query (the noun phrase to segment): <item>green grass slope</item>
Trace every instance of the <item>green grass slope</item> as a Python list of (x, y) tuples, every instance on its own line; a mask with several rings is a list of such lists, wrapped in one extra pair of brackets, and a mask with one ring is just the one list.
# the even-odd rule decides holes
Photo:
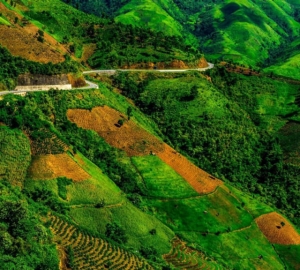
[(132, 157), (131, 159), (134, 166), (141, 176), (146, 191), (147, 196), (151, 197), (166, 198), (177, 198), (197, 196), (197, 194), (189, 184), (170, 167), (157, 157), (155, 156), (148, 156), (144, 157)]
[[(225, 268), (235, 268), (241, 265), (240, 269), (259, 268), (283, 269), (284, 266), (279, 256), (283, 256), (293, 265), (287, 254), (277, 255), (272, 246), (266, 239), (256, 225), (254, 219), (265, 213), (274, 212), (273, 208), (259, 201), (259, 196), (251, 198), (243, 192), (226, 185), (220, 187), (210, 194), (203, 196), (196, 194), (187, 183), (165, 164), (155, 156), (137, 157), (128, 158), (125, 152), (115, 149), (109, 145), (96, 132), (79, 128), (68, 120), (66, 114), (68, 109), (73, 108), (91, 109), (98, 106), (106, 105), (116, 109), (125, 114), (128, 107), (134, 108), (130, 120), (138, 123), (149, 132), (158, 136), (166, 130), (159, 130), (159, 126), (165, 126), (169, 122), (176, 127), (180, 133), (177, 141), (169, 138), (180, 149), (181, 139), (186, 140), (190, 126), (196, 131), (196, 125), (206, 129), (205, 122), (212, 122), (220, 132), (216, 134), (223, 138), (227, 136), (220, 121), (225, 115), (229, 129), (232, 135), (232, 127), (236, 127), (235, 131), (239, 140), (235, 137), (225, 142), (230, 147), (236, 139), (236, 145), (228, 150), (232, 154), (225, 157), (230, 161), (238, 152), (245, 151), (241, 146), (245, 141), (242, 134), (246, 131), (249, 149), (245, 158), (248, 162), (254, 151), (251, 147), (252, 140), (256, 141), (259, 134), (254, 125), (245, 122), (249, 115), (235, 105), (220, 91), (203, 77), (194, 73), (186, 74), (163, 74), (137, 73), (128, 75), (128, 81), (133, 91), (142, 91), (137, 95), (139, 105), (145, 104), (144, 109), (159, 112), (164, 110), (165, 119), (158, 116), (161, 122), (155, 123), (156, 118), (150, 119), (128, 100), (107, 84), (99, 82), (99, 89), (67, 91), (51, 91), (44, 93), (31, 93), (24, 97), (7, 95), (0, 102), (0, 108), (6, 116), (3, 120), (5, 124), (22, 130), (27, 129), (31, 133), (43, 127), (54, 133), (69, 146), (69, 157), (91, 176), (86, 180), (77, 182), (59, 178), (50, 180), (33, 180), (26, 176), (24, 193), (30, 202), (37, 207), (37, 214), (44, 216), (49, 212), (54, 212), (91, 235), (107, 239), (117, 245), (145, 258), (160, 269), (165, 265), (160, 256), (171, 252), (172, 240), (176, 235), (198, 251), (193, 254), (198, 262), (197, 256), (213, 261), (212, 265)], [(251, 189), (250, 175), (242, 171), (241, 165), (236, 167), (240, 175), (236, 171), (232, 171), (236, 176), (249, 181), (249, 185), (245, 185), (245, 190)], [(132, 86), (129, 81), (135, 76), (141, 79), (152, 78), (141, 88)], [(174, 120), (180, 119), (180, 111), (186, 111), (185, 117), (188, 122), (184, 127), (184, 133)], [(216, 139), (212, 131), (206, 138), (206, 149), (211, 147), (211, 139)], [(201, 150), (186, 143), (183, 153), (192, 154), (191, 148)], [(8, 100), (12, 106), (19, 107), (13, 114), (9, 114)], [(32, 120), (12, 122), (12, 118), (27, 120), (29, 114)], [(226, 154), (213, 150), (219, 159)], [(239, 129), (234, 124), (234, 118), (243, 127)], [(111, 227), (120, 237), (115, 237), (111, 232)], [(263, 187), (257, 184), (252, 186), (258, 189)], [(201, 111), (196, 109), (201, 103)], [(184, 264), (184, 254), (180, 262)], [(86, 245), (87, 250), (94, 248)], [(180, 110), (175, 111), (175, 104)], [(232, 116), (234, 111), (236, 119)]]
[(22, 186), (23, 182), (27, 172), (26, 172), (31, 160), (30, 151), (30, 147), (28, 138), (21, 132), (17, 130), (12, 130), (5, 126), (0, 126), (0, 179), (4, 179), (8, 181), (12, 184)]
[(162, 8), (158, 3), (148, 0), (132, 0), (118, 11), (120, 14), (114, 19), (118, 22), (125, 24), (130, 24), (134, 26), (144, 27), (163, 32), (164, 34), (171, 35), (176, 35), (180, 36), (182, 31), (182, 26)]
[(193, 13), (188, 11), (190, 18), (190, 27), (194, 34), (199, 37), (203, 50), (213, 59), (221, 59), (230, 60), (247, 65), (262, 66), (266, 63), (270, 63), (270, 60), (276, 62), (276, 58), (274, 52), (285, 46), (297, 37), (299, 30), (299, 24), (295, 17), (293, 6), (285, 1), (275, 1), (229, 0), (227, 1), (218, 1), (200, 9)]
[[(192, 73), (185, 75), (173, 75), (172, 79), (167, 74), (146, 77), (143, 82), (136, 83), (136, 87), (120, 85), (117, 78), (115, 83), (121, 87), (124, 93), (134, 100), (137, 105), (157, 123), (163, 133), (172, 143), (175, 149), (184, 153), (199, 166), (212, 174), (225, 180), (227, 179), (241, 186), (246, 190), (263, 195), (268, 202), (281, 208), (285, 213), (297, 223), (298, 202), (295, 196), (298, 192), (298, 167), (290, 167), (290, 163), (286, 161), (282, 149), (288, 156), (287, 147), (292, 145), (286, 143), (292, 136), (297, 142), (297, 133), (293, 133), (287, 136), (282, 134), (280, 142), (277, 138), (280, 129), (288, 122), (298, 117), (299, 108), (296, 104), (298, 89), (297, 85), (256, 76), (249, 77), (232, 73), (228, 73), (222, 68), (215, 68), (208, 73), (211, 83), (207, 79)], [(133, 75), (128, 75), (127, 79), (133, 84)], [(294, 194), (288, 191), (289, 186), (293, 186)]]

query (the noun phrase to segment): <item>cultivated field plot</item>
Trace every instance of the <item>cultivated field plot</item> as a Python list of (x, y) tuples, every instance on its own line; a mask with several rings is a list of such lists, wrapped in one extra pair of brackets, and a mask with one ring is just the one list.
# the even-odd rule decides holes
[(186, 158), (177, 152), (167, 144), (164, 144), (164, 150), (157, 153), (157, 156), (163, 160), (167, 164), (171, 167), (180, 175), (187, 180), (190, 185), (200, 194), (206, 194), (214, 191), (218, 186), (222, 185), (222, 181), (214, 177), (196, 166)]
[(169, 166), (164, 163), (161, 159), (156, 156), (147, 156), (143, 157), (131, 157), (132, 162), (142, 177), (146, 188), (147, 195), (151, 197), (168, 198), (184, 198), (188, 197), (197, 196), (198, 194), (186, 181)]
[(226, 189), (226, 187), (231, 194), (231, 195), (237, 198), (244, 204), (244, 209), (248, 211), (254, 218), (256, 218), (264, 214), (266, 214), (274, 211), (274, 209), (270, 206), (262, 202), (257, 198), (255, 198), (251, 195), (247, 194), (247, 193), (237, 189), (232, 186), (224, 184), (223, 188)]
[(256, 219), (256, 222), (260, 229), (267, 238), (272, 244), (293, 245), (300, 245), (300, 235), (295, 229), (286, 219), (277, 213), (273, 212), (268, 214), (263, 215)]
[[(213, 191), (222, 184), (222, 181), (210, 175), (193, 164), (187, 159), (178, 153), (172, 148), (166, 144), (162, 143), (159, 139), (149, 133), (145, 130), (139, 127), (132, 121), (126, 121), (126, 117), (119, 112), (111, 108), (105, 106), (103, 107), (96, 107), (91, 111), (79, 109), (69, 109), (67, 113), (68, 119), (72, 122), (76, 123), (79, 127), (96, 131), (101, 136), (110, 144), (115, 147), (124, 150), (130, 156), (143, 156), (148, 155), (151, 153), (156, 155), (172, 168), (180, 175), (200, 194), (206, 194)], [(118, 125), (119, 120), (125, 121), (122, 126)]]
[(78, 151), (74, 158), (76, 162), (84, 170), (91, 176), (88, 180), (77, 182), (72, 185), (68, 187), (69, 198), (69, 202), (71, 205), (92, 204), (96, 204), (100, 202), (100, 201), (104, 199), (106, 204), (117, 204), (121, 202), (125, 198), (121, 195), (121, 191), (118, 186), (101, 171), (96, 165), (86, 158)]
[(206, 235), (187, 232), (183, 232), (183, 236), (188, 240), (197, 243), (206, 251), (208, 256), (213, 257), (217, 257), (227, 265), (229, 269), (246, 269), (244, 270), (253, 269), (270, 269), (283, 270), (284, 266), (273, 247), (260, 231), (254, 221), (251, 225), (245, 228), (228, 233), (222, 233), (218, 235), (214, 234), (208, 234)]
[[(101, 203), (103, 199), (107, 205), (116, 204), (122, 202), (125, 198), (121, 194), (121, 190), (117, 187), (115, 183), (104, 174), (102, 172), (97, 166), (83, 156), (78, 151), (77, 154), (73, 157), (75, 162), (85, 171), (90, 175), (88, 179), (83, 181), (79, 181), (73, 182), (66, 187), (67, 191), (67, 201), (71, 207), (95, 207), (96, 204)], [(39, 181), (28, 179), (25, 181), (25, 185), (28, 190), (32, 190), (42, 188), (44, 187), (56, 194), (58, 193), (57, 179), (50, 179), (46, 180), (39, 178)]]
[(219, 187), (214, 193), (204, 196), (200, 196), (188, 199), (173, 199), (149, 200), (148, 203), (149, 207), (154, 206), (157, 210), (155, 216), (170, 227), (175, 231), (186, 231), (202, 233), (219, 233), (231, 231), (243, 228), (250, 225), (253, 219), (251, 215), (242, 208), (239, 202), (221, 187)]
[[(11, 8), (7, 8), (8, 4), (0, 3), (0, 11), (5, 17), (10, 24), (13, 24), (13, 27), (4, 25), (0, 25), (0, 43), (10, 51), (13, 55), (22, 57), (29, 60), (36, 61), (44, 63), (52, 62), (53, 63), (63, 62), (65, 60), (63, 56), (68, 51), (60, 44), (51, 36), (45, 32), (43, 36), (44, 40), (43, 42), (38, 41), (37, 37), (37, 33), (39, 29), (37, 26), (28, 21), (28, 17), (26, 18), (22, 15)], [(17, 8), (22, 8), (18, 2)], [(17, 17), (17, 23), (15, 22)]]
[(51, 225), (51, 229), (56, 237), (56, 241), (61, 243), (64, 248), (70, 246), (74, 253), (74, 269), (91, 269), (95, 270), (102, 269), (130, 270), (135, 269), (153, 269), (145, 260), (138, 257), (129, 252), (111, 244), (104, 240), (82, 233), (75, 227), (55, 216), (50, 216)]
[(223, 269), (218, 265), (205, 256), (205, 254), (198, 251), (190, 247), (186, 246), (186, 243), (177, 238), (175, 238), (172, 243), (172, 247), (171, 251), (167, 254), (166, 253), (163, 257), (168, 263), (173, 265), (178, 269), (183, 269), (181, 270), (189, 269), (193, 270), (208, 269)]
[(0, 179), (6, 178), (11, 184), (20, 186), (22, 183), (26, 176), (28, 167), (29, 167), (31, 158), (30, 153), (30, 146), (28, 138), (20, 131), (16, 130), (17, 129), (12, 130), (4, 126), (0, 126)]
[(68, 145), (61, 140), (53, 133), (52, 133), (45, 129), (42, 129), (36, 133), (33, 139), (33, 135), (29, 132), (25, 131), (25, 135), (29, 136), (30, 141), (31, 153), (34, 156), (40, 155), (55, 154), (60, 154), (65, 152), (69, 149)]
[(300, 245), (289, 245), (291, 246), (285, 245), (273, 245), (276, 251), (284, 262), (287, 267), (285, 268), (288, 269), (294, 269), (299, 270), (300, 268), (300, 255), (299, 257), (300, 251)]
[[(101, 208), (90, 207), (76, 208), (71, 208), (70, 213), (71, 218), (78, 224), (96, 233), (105, 234), (106, 223), (116, 222), (124, 229), (128, 238), (126, 245), (138, 250), (142, 247), (154, 247), (158, 252), (158, 254), (167, 254), (171, 248), (170, 242), (174, 237), (174, 233), (166, 226), (154, 217), (145, 213), (128, 202), (126, 203), (121, 202), (113, 205), (106, 205)], [(151, 233), (152, 229), (156, 232)]]
[[(80, 109), (69, 109), (67, 112), (68, 119), (76, 124), (80, 127), (96, 131), (101, 136), (110, 144), (115, 147), (126, 151), (129, 156), (139, 156), (151, 154), (151, 151), (156, 153), (163, 150), (163, 143), (158, 139), (143, 129), (139, 127), (132, 121), (126, 121), (126, 117), (119, 112), (107, 106), (93, 108), (91, 111)], [(125, 122), (122, 126), (117, 123), (121, 120)]]
[(62, 154), (54, 155), (47, 155), (35, 156), (32, 161), (31, 165), (29, 169), (29, 176), (33, 179), (39, 180), (40, 179), (54, 179), (60, 177), (66, 177), (75, 181), (82, 181), (90, 178), (90, 175), (79, 166), (66, 152)]

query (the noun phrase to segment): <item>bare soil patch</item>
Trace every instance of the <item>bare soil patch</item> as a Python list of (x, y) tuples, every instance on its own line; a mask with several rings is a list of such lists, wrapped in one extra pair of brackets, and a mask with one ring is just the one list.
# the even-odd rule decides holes
[(37, 180), (44, 179), (48, 180), (53, 179), (60, 177), (66, 177), (75, 181), (81, 181), (89, 179), (90, 175), (86, 172), (69, 156), (65, 153), (61, 154), (55, 155), (43, 155), (34, 157), (29, 170), (29, 174), (32, 178)]
[(272, 244), (291, 245), (296, 245), (300, 244), (300, 236), (299, 234), (291, 224), (283, 217), (277, 213), (275, 212), (271, 212), (273, 213), (266, 214), (261, 216), (256, 219), (256, 222), (260, 229), (267, 238)]
[(219, 186), (224, 182), (214, 177), (196, 166), (186, 158), (177, 152), (167, 144), (164, 144), (164, 150), (157, 153), (158, 158), (159, 157), (167, 164), (171, 167), (180, 175), (189, 182), (189, 183), (199, 194), (204, 194), (212, 192)]
[[(216, 188), (222, 184), (222, 181), (210, 175), (193, 164), (183, 156), (176, 152), (173, 148), (162, 142), (157, 138), (138, 126), (132, 121), (128, 121), (124, 115), (113, 109), (106, 106), (102, 107), (97, 107), (91, 110), (73, 109), (68, 110), (67, 115), (69, 120), (75, 123), (80, 127), (93, 130), (97, 132), (102, 137), (111, 145), (126, 152), (130, 156), (142, 156), (151, 154), (156, 155), (172, 168), (180, 175), (200, 194), (205, 194), (213, 192)], [(125, 121), (122, 126), (118, 125), (119, 120)]]

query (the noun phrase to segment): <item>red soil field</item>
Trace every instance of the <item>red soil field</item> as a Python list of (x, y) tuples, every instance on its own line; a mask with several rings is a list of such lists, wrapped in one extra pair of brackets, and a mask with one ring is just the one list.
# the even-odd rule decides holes
[(260, 229), (267, 238), (272, 244), (291, 245), (299, 245), (300, 243), (300, 236), (299, 234), (286, 219), (277, 213), (275, 212), (271, 212), (273, 213), (266, 214), (261, 216), (256, 219), (256, 222)]
[[(127, 121), (125, 116), (119, 112), (111, 108), (105, 106), (95, 108), (91, 111), (79, 109), (72, 109), (68, 110), (67, 115), (69, 120), (75, 123), (80, 127), (93, 130), (97, 132), (101, 136), (111, 145), (126, 152), (128, 156), (142, 156), (151, 154), (156, 155), (172, 168), (180, 175), (200, 194), (206, 194), (214, 191), (216, 187), (221, 185), (222, 181), (210, 175), (193, 164), (183, 156), (178, 153), (172, 148), (134, 123), (133, 121)], [(119, 127), (117, 123), (121, 118), (125, 121), (123, 125)]]

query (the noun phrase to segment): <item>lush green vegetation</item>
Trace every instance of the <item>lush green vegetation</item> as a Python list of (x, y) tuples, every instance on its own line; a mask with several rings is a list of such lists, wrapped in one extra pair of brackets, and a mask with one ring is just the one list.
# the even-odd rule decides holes
[(12, 184), (22, 186), (22, 184), (27, 172), (27, 169), (31, 161), (29, 141), (23, 133), (18, 130), (12, 130), (4, 126), (0, 126), (0, 179), (5, 179)]
[(36, 206), (22, 194), (19, 188), (13, 187), (5, 181), (0, 181), (0, 188), (1, 195), (0, 202), (0, 236), (0, 255), (1, 269), (49, 269), (54, 270), (58, 269), (58, 256), (56, 248), (52, 240), (52, 235), (49, 229), (40, 222)]
[[(214, 254), (219, 252), (218, 241), (212, 250), (200, 244), (199, 235), (206, 237), (227, 235), (250, 225), (255, 217), (274, 209), (260, 203), (256, 198), (247, 197), (234, 189), (218, 188), (216, 192), (206, 196), (196, 196), (195, 192), (173, 171), (155, 156), (127, 158), (123, 152), (112, 148), (93, 131), (81, 129), (67, 120), (66, 113), (68, 108), (83, 108), (87, 109), (106, 104), (117, 108), (124, 113), (128, 112), (129, 103), (124, 97), (100, 84), (100, 89), (79, 91), (51, 91), (47, 93), (30, 93), (25, 98), (11, 95), (4, 96), (0, 104), (4, 124), (32, 132), (46, 127), (61, 140), (72, 146), (70, 152), (76, 162), (90, 175), (90, 179), (76, 183), (64, 178), (42, 181), (25, 179), (25, 192), (31, 203), (37, 206), (38, 212), (52, 211), (76, 222), (83, 231), (87, 231), (92, 235), (107, 239), (134, 251), (161, 266), (158, 256), (167, 253), (171, 248), (170, 241), (176, 233), (190, 243), (194, 243), (199, 250), (207, 252), (207, 256), (213, 257), (229, 266), (234, 265), (232, 261), (225, 262)], [(175, 102), (184, 104), (195, 103), (195, 107), (186, 114), (187, 119), (201, 116), (205, 110), (197, 112), (196, 103), (203, 96), (203, 103), (213, 99), (220, 100), (216, 103), (208, 102), (209, 114), (215, 113), (219, 118), (225, 114), (230, 115), (222, 94), (200, 77), (195, 75), (175, 75), (179, 77), (173, 79), (174, 74), (165, 74), (166, 78), (156, 85), (154, 81), (144, 85), (148, 92), (147, 97), (158, 101), (164, 85), (170, 86), (165, 95), (170, 95), (176, 91)], [(131, 111), (131, 121), (138, 121), (150, 132), (159, 134), (157, 127), (136, 108)], [(133, 86), (133, 77), (141, 75), (127, 74), (132, 77), (125, 82)], [(8, 103), (16, 109), (11, 114), (6, 104)], [(122, 237), (116, 240), (112, 235), (112, 230)], [(253, 239), (262, 235), (258, 230), (258, 236), (252, 233)], [(147, 75), (157, 80), (155, 73)], [(178, 89), (175, 84), (171, 84), (172, 80), (177, 80)], [(234, 256), (245, 256), (236, 251)], [(160, 170), (148, 170), (154, 166)], [(169, 97), (168, 102), (172, 105), (173, 100)], [(167, 105), (160, 101), (161, 108)], [(160, 179), (161, 191), (157, 186)], [(250, 262), (245, 260), (244, 264), (248, 266)], [(270, 265), (278, 265), (277, 260)], [(155, 95), (149, 94), (155, 89)], [(140, 178), (144, 178), (144, 187)], [(182, 189), (174, 189), (181, 185)], [(131, 88), (136, 91), (137, 86)], [(203, 90), (207, 88), (207, 93)]]
[[(58, 255), (50, 231), (40, 220), (51, 219), (52, 227), (61, 235), (72, 240), (75, 247), (66, 247), (69, 266), (81, 262), (96, 263), (83, 253), (102, 245), (103, 239), (109, 241), (105, 252), (125, 250), (143, 257), (158, 269), (170, 269), (160, 258), (171, 250), (171, 240), (176, 236), (198, 251), (215, 265), (226, 268), (294, 269), (299, 263), (299, 246), (271, 245), (256, 225), (255, 218), (278, 209), (298, 226), (300, 222), (299, 187), (300, 180), (299, 155), (299, 86), (282, 77), (248, 76), (227, 72), (225, 67), (217, 67), (201, 75), (197, 71), (179, 74), (151, 72), (121, 72), (112, 78), (97, 77), (106, 82), (98, 82), (100, 89), (30, 93), (25, 97), (7, 95), (0, 99), (0, 245), (1, 262), (5, 269), (58, 269)], [(84, 57), (87, 47), (91, 56), (80, 59), (92, 67), (112, 68), (140, 63), (169, 63), (176, 59), (192, 63), (201, 57), (200, 52), (190, 45), (189, 34), (182, 34), (184, 30), (198, 36), (200, 43), (212, 59), (222, 59), (260, 67), (267, 71), (297, 78), (295, 62), (298, 56), (299, 5), (294, 9), (287, 3), (296, 4), (293, 0), (195, 1), (170, 0), (144, 1), (89, 1), (65, 0), (69, 5), (102, 16), (87, 15), (58, 0), (38, 1), (5, 1), (6, 6), (18, 13), (63, 44), (74, 57)], [(67, 119), (67, 109), (79, 108), (90, 110), (103, 105), (109, 106), (130, 117), (131, 121), (165, 141), (200, 167), (226, 182), (209, 195), (198, 195), (187, 182), (153, 153), (149, 156), (131, 157), (107, 144), (96, 132), (80, 128)], [(32, 155), (47, 155), (45, 143), (54, 136), (61, 143), (54, 154), (66, 152), (77, 165), (88, 174), (87, 180), (77, 182), (65, 177), (49, 180), (32, 180), (27, 172)], [(79, 67), (67, 55), (64, 63), (43, 65), (12, 56), (4, 49), (0, 48), (0, 83), (11, 89), (20, 73), (53, 74), (77, 71)], [(6, 24), (6, 18), (0, 15), (0, 24)], [(32, 151), (37, 144), (41, 151)], [(10, 185), (20, 185), (23, 190)], [(77, 250), (75, 243), (81, 242)]]
[(218, 188), (217, 191), (206, 196), (196, 197), (187, 199), (153, 200), (149, 201), (148, 203), (150, 207), (155, 207), (157, 218), (161, 220), (175, 231), (178, 232), (183, 231), (196, 232), (205, 234), (210, 233), (214, 233), (218, 234), (243, 228), (249, 226), (252, 220), (252, 216), (245, 211), (242, 204), (222, 188)]
[[(195, 233), (183, 232), (183, 236), (188, 239), (195, 239), (195, 241), (202, 249), (207, 250), (207, 253), (214, 258), (224, 262), (225, 263), (230, 262), (232, 268), (248, 269), (251, 268), (261, 268), (283, 269), (283, 266), (278, 255), (270, 244), (260, 232), (256, 224), (254, 223), (249, 227), (236, 231), (218, 235), (212, 234), (201, 235)], [(233, 255), (237, 260), (231, 261)]]
[[(51, 62), (47, 64), (41, 64), (36, 62), (28, 61), (19, 57), (15, 57), (10, 54), (7, 49), (0, 47), (0, 59), (1, 63), (0, 70), (0, 81), (5, 87), (9, 89), (13, 89), (16, 85), (16, 80), (18, 75), (26, 73), (36, 74), (51, 75), (66, 73), (71, 72), (77, 72), (79, 67), (77, 63), (72, 61), (69, 59), (60, 64), (52, 64)], [(1, 84), (0, 89), (1, 91)]]
[(151, 62), (155, 64), (159, 62), (170, 62), (176, 59), (188, 62), (193, 62), (199, 60), (201, 56), (201, 53), (185, 43), (183, 38), (179, 37), (166, 36), (163, 32), (158, 32), (158, 33), (140, 28), (136, 28), (129, 25), (123, 26), (120, 24), (113, 24), (98, 30), (95, 34), (95, 38), (97, 41), (97, 50), (89, 60), (89, 64), (93, 67), (110, 68), (126, 66), (128, 67), (136, 63), (147, 63)]
[(300, 260), (298, 255), (300, 252), (300, 245), (287, 246), (281, 245), (276, 245), (274, 246), (276, 251), (283, 260), (287, 269), (297, 269), (300, 263)]
[[(282, 148), (277, 138), (278, 129), (283, 126), (288, 117), (297, 117), (300, 108), (291, 102), (297, 92), (297, 86), (276, 81), (263, 77), (248, 77), (232, 73), (227, 73), (224, 68), (216, 68), (208, 73), (212, 79), (213, 85), (193, 72), (188, 75), (159, 75), (149, 74), (145, 76), (144, 80), (138, 83), (137, 74), (120, 74), (115, 80), (115, 84), (122, 89), (124, 94), (133, 99), (139, 107), (155, 121), (174, 147), (190, 157), (198, 166), (223, 179), (227, 179), (246, 190), (263, 195), (267, 200), (280, 209), (297, 223), (299, 223), (298, 201), (299, 191), (299, 168), (283, 162)], [(292, 188), (287, 191), (287, 186)]]
[(199, 39), (201, 48), (211, 58), (229, 60), (248, 65), (255, 65), (261, 67), (274, 66), (266, 70), (277, 74), (299, 78), (297, 71), (297, 61), (299, 57), (298, 41), (299, 23), (299, 4), (292, 1), (258, 1), (254, 0), (238, 1), (203, 1), (161, 0), (156, 2), (144, 0), (120, 1), (86, 1), (82, 3), (76, 0), (64, 1), (82, 10), (104, 17), (110, 16), (119, 22), (163, 32), (170, 35), (185, 36), (185, 41), (190, 40), (195, 41), (190, 34), (191, 33)]
[(81, 10), (87, 13), (91, 13), (96, 15), (100, 17), (109, 17), (120, 8), (125, 4), (131, 0), (112, 0), (108, 1), (104, 0), (85, 0), (84, 2), (79, 0), (62, 0), (66, 3), (71, 5), (76, 8)]
[(143, 180), (146, 195), (151, 197), (166, 198), (175, 198), (190, 197), (198, 195), (189, 184), (171, 168), (162, 161), (156, 156), (147, 156), (145, 157), (133, 157), (132, 162), (137, 170), (140, 174)]

